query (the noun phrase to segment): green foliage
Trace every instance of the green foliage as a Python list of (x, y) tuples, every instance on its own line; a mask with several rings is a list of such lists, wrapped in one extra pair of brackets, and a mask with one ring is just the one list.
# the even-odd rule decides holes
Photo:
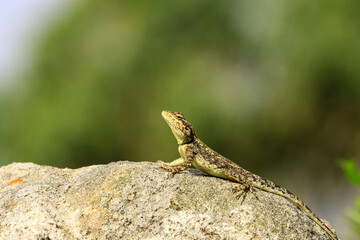
[[(354, 159), (347, 159), (349, 160), (344, 160), (340, 162), (340, 165), (343, 169), (346, 176), (349, 181), (357, 185), (358, 186), (360, 186), (360, 172), (357, 168), (357, 165)], [(358, 196), (355, 201), (355, 204), (356, 208), (349, 211), (349, 215), (351, 223), (351, 225), (355, 232), (360, 236), (360, 196)]]
[(355, 161), (356, 160), (350, 159), (349, 160), (345, 160), (341, 162), (341, 166), (343, 169), (346, 176), (349, 181), (356, 184), (356, 185), (360, 185), (360, 172), (358, 172), (357, 165)]
[(194, 125), (199, 136), (213, 148), (246, 167), (253, 169), (263, 167), (267, 169), (286, 164), (311, 167), (319, 178), (331, 175), (328, 171), (335, 171), (334, 163), (321, 173), (317, 171), (328, 159), (357, 153), (359, 148), (355, 143), (359, 135), (360, 98), (359, 63), (360, 15), (355, 11), (360, 5), (359, 1), (347, 2), (331, 0), (325, 3), (283, 1), (196, 0), (192, 1), (145, 1), (113, 0), (106, 1), (83, 0), (46, 34), (38, 45), (32, 69), (22, 77), (21, 85), (0, 100), (0, 166), (13, 161), (28, 161), (62, 167), (74, 167), (127, 159), (134, 161), (161, 159), (167, 161), (177, 158), (176, 143), (160, 115), (163, 109), (183, 112)]

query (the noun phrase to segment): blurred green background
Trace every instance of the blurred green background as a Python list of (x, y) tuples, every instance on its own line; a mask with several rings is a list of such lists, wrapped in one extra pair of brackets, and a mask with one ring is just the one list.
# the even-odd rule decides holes
[(329, 219), (335, 227), (340, 226), (346, 204), (352, 195), (337, 164), (339, 158), (351, 157), (359, 159), (360, 151), (360, 66), (360, 28), (359, 1), (262, 1), (258, 0), (246, 1), (195, 0), (191, 1), (107, 1), (81, 0), (75, 5), (41, 38), (36, 47), (33, 67), (20, 77), (20, 83), (0, 95), (0, 165), (26, 161), (60, 167), (78, 167), (121, 160), (140, 161), (170, 161), (178, 157), (176, 141), (160, 115), (162, 110), (181, 111), (194, 126), (198, 136), (212, 148), (246, 168), (292, 190), (308, 203), (322, 217)]

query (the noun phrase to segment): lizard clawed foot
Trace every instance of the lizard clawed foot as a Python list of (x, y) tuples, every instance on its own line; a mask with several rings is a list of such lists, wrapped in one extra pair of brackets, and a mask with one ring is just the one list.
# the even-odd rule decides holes
[(185, 161), (181, 158), (179, 158), (175, 160), (170, 163), (166, 163), (160, 160), (159, 160), (156, 162), (161, 164), (161, 166), (160, 168), (172, 173), (175, 174), (179, 173), (187, 169), (191, 164), (193, 158), (191, 157), (189, 157), (189, 161)]
[(247, 184), (241, 184), (237, 185), (233, 190), (233, 193), (240, 192), (240, 194), (235, 198), (240, 199), (244, 194), (244, 200), (245, 198), (245, 197), (248, 191), (249, 191), (257, 198), (255, 199), (259, 199), (252, 186)]
[(156, 161), (157, 164), (166, 165), (166, 163), (160, 160)]
[(160, 160), (159, 160), (155, 163), (161, 164), (162, 166), (166, 165), (164, 166), (171, 166), (171, 164), (169, 163), (164, 162)]
[(184, 170), (185, 169), (183, 169), (180, 167), (173, 167), (167, 166), (169, 165), (165, 163), (159, 160), (159, 161), (156, 162), (162, 164), (159, 168), (167, 171), (173, 173), (171, 174), (175, 174), (179, 173)]

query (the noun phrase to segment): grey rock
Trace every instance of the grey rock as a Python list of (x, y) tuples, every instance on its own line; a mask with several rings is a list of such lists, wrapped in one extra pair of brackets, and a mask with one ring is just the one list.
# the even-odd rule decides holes
[[(114, 163), (85, 167), (77, 169), (62, 169), (30, 163), (14, 163), (0, 168), (0, 239), (34, 239), (39, 240), (72, 239), (215, 239), (257, 240), (272, 239), (331, 239), (328, 235), (300, 209), (289, 201), (276, 195), (259, 190), (256, 191), (258, 200), (251, 192), (239, 198), (232, 190), (237, 184), (229, 181), (206, 175), (197, 170), (193, 169), (174, 175), (159, 168), (158, 164), (147, 162), (134, 162), (122, 161)], [(24, 180), (10, 185), (10, 181), (19, 178)]]

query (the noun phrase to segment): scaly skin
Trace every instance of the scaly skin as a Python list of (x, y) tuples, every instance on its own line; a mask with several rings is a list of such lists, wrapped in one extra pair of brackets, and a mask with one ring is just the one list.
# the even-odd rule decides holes
[(254, 193), (253, 188), (257, 188), (286, 198), (296, 204), (334, 240), (338, 240), (339, 239), (334, 232), (329, 229), (299, 198), (284, 188), (277, 185), (272, 182), (254, 174), (244, 169), (228, 159), (213, 150), (206, 145), (197, 137), (191, 124), (185, 119), (184, 115), (178, 112), (162, 111), (162, 116), (171, 129), (179, 145), (178, 149), (181, 157), (170, 163), (158, 162), (162, 163), (162, 168), (175, 174), (185, 170), (192, 165), (198, 169), (210, 175), (233, 181), (239, 183), (238, 189), (243, 192), (248, 190)]

